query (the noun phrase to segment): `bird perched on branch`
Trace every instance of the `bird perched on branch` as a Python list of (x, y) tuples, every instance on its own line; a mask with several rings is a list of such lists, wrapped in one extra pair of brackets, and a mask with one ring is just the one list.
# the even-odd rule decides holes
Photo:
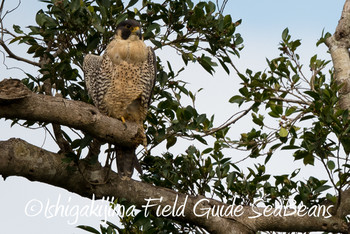
[[(111, 117), (119, 119), (125, 123), (125, 121), (136, 122), (142, 131), (144, 143), (146, 139), (144, 134), (143, 123), (146, 117), (149, 104), (156, 77), (156, 60), (154, 52), (152, 48), (145, 45), (142, 37), (140, 24), (134, 20), (127, 20), (118, 24), (114, 38), (108, 45), (105, 52), (102, 56), (93, 55), (89, 54), (85, 56), (84, 61), (83, 68), (85, 76), (85, 81), (89, 95), (92, 99), (96, 107), (103, 113)], [(119, 175), (124, 176), (131, 177), (135, 167), (142, 175), (142, 170), (135, 153), (137, 145), (126, 147), (116, 145), (116, 149), (117, 167)]]

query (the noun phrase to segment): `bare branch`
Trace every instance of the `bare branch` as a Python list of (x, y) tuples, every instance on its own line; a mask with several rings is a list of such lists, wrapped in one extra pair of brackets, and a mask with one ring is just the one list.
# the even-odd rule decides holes
[[(253, 105), (244, 111), (243, 112), (243, 113), (236, 118), (230, 121), (229, 120), (225, 123), (220, 126), (216, 128), (213, 128), (205, 133), (206, 134), (202, 135), (202, 137), (205, 136), (210, 135), (220, 130), (224, 129), (233, 124), (234, 124), (243, 117), (247, 114), (253, 109), (254, 105), (253, 103)], [(235, 116), (237, 114), (236, 112)]]
[(279, 101), (283, 101), (289, 103), (295, 103), (303, 105), (310, 105), (311, 103), (311, 102), (300, 100), (293, 99), (289, 99), (278, 97), (271, 97), (270, 100)]
[(7, 14), (8, 14), (14, 11), (20, 6), (21, 2), (21, 0), (18, 1), (18, 5), (12, 9), (5, 12), (4, 16), (3, 13), (5, 0), (3, 0), (1, 1), (0, 10), (0, 23), (1, 33), (0, 40), (3, 41), (4, 39), (4, 28), (3, 21)]
[(17, 6), (10, 10), (6, 11), (4, 15), (2, 16), (4, 6), (5, 0), (2, 0), (0, 8), (0, 21), (4, 21), (3, 20), (7, 14), (8, 14), (16, 10), (21, 4), (21, 0), (19, 0)]
[(8, 57), (12, 58), (19, 61), (25, 62), (32, 65), (40, 67), (40, 64), (36, 62), (29, 60), (25, 58), (20, 57), (16, 55), (8, 48), (3, 40), (0, 40), (0, 44), (8, 54)]
[(54, 138), (56, 142), (60, 149), (63, 153), (72, 152), (72, 149), (70, 145), (63, 137), (61, 126), (57, 124), (52, 124), (53, 129), (55, 138)]

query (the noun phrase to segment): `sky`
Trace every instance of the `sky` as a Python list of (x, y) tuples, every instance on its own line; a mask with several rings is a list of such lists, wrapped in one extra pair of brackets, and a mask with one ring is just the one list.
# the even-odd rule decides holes
[[(302, 45), (299, 51), (303, 63), (308, 64), (309, 59), (316, 53), (322, 58), (331, 59), (325, 46), (316, 47), (315, 44), (320, 37), (323, 29), (327, 32), (333, 33), (341, 14), (344, 0), (296, 0), (292, 1), (270, 0), (256, 1), (250, 0), (240, 1), (230, 0), (225, 9), (225, 14), (230, 14), (234, 20), (242, 19), (242, 23), (237, 29), (244, 39), (244, 48), (241, 52), (241, 59), (234, 58), (234, 63), (242, 73), (247, 67), (254, 71), (264, 70), (266, 66), (266, 57), (271, 59), (279, 55), (278, 47), (283, 29), (288, 27), (290, 33), (294, 39), (302, 39)], [(88, 215), (76, 215), (77, 210), (86, 206), (93, 207), (108, 203), (98, 202), (92, 203), (90, 200), (53, 186), (37, 182), (31, 182), (26, 179), (18, 177), (9, 177), (4, 181), (0, 176), (0, 212), (1, 228), (3, 233), (47, 233), (58, 234), (64, 233), (75, 234), (88, 233), (76, 228), (77, 225), (90, 225), (98, 228), (99, 220), (104, 219), (103, 215), (96, 215), (92, 213)], [(212, 76), (196, 65), (190, 64), (183, 76), (189, 83), (190, 88), (198, 89), (202, 87), (205, 89), (196, 95), (198, 100), (197, 107), (203, 113), (215, 114), (216, 119), (215, 123), (220, 124), (233, 114), (233, 105), (227, 102), (229, 98), (237, 93), (240, 81), (234, 74), (228, 75), (220, 69)], [(44, 130), (27, 130), (17, 126), (11, 128), (9, 121), (0, 120), (0, 140), (6, 140), (12, 137), (22, 138), (30, 143), (55, 152), (57, 147)], [(5, 27), (12, 28), (11, 24), (24, 25), (30, 25), (35, 23), (35, 15), (44, 5), (38, 1), (23, 0), (19, 8), (7, 16), (4, 21)], [(0, 80), (11, 77), (16, 78), (25, 77), (19, 69), (7, 69), (3, 64), (3, 58), (0, 54)], [(278, 158), (273, 162), (276, 166), (272, 169), (274, 173), (290, 173), (289, 163), (302, 167), (301, 162), (287, 161), (283, 158), (284, 166)], [(157, 56), (164, 60), (169, 59), (174, 66), (182, 67), (182, 59), (163, 51), (157, 51)], [(7, 66), (18, 66), (27, 71), (35, 71), (32, 66), (19, 63), (7, 58), (5, 62)], [(232, 135), (245, 131), (248, 126), (243, 123), (234, 127)], [(23, 46), (15, 46), (10, 47), (17, 53), (23, 55), (26, 50)], [(306, 178), (318, 172), (317, 167), (308, 169), (303, 176)], [(11, 9), (16, 2), (7, 0), (7, 9)], [(241, 155), (232, 155), (233, 161)], [(62, 207), (59, 209), (53, 210), (54, 207)]]

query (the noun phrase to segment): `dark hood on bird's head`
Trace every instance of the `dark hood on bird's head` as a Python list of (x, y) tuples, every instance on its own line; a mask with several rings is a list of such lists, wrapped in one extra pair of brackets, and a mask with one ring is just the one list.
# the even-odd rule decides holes
[(140, 40), (142, 39), (141, 28), (141, 26), (139, 22), (135, 20), (131, 19), (130, 19), (122, 22), (117, 25), (117, 29), (115, 30), (121, 30), (121, 37), (125, 40), (127, 40), (132, 33), (134, 33), (138, 36)]

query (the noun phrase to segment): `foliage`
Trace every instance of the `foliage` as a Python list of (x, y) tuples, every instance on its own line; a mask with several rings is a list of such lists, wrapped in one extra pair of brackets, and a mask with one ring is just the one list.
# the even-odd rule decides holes
[[(14, 31), (19, 34), (10, 41), (29, 45), (28, 54), (32, 54), (34, 58), (39, 58), (41, 67), (39, 71), (41, 75), (34, 77), (29, 74), (23, 81), (31, 90), (41, 93), (46, 91), (42, 88), (45, 81), (49, 81), (52, 88), (66, 98), (89, 102), (82, 75), (79, 71), (82, 65), (84, 55), (88, 53), (101, 54), (112, 37), (117, 24), (127, 18), (135, 18), (140, 21), (144, 29), (144, 39), (152, 42), (157, 50), (163, 47), (172, 47), (181, 55), (185, 64), (189, 62), (197, 62), (210, 73), (214, 71), (213, 67), (217, 65), (213, 59), (213, 55), (228, 72), (227, 65), (232, 62), (227, 52), (238, 56), (241, 47), (242, 39), (235, 29), (240, 22), (233, 23), (229, 14), (225, 16), (215, 13), (215, 5), (211, 2), (202, 2), (195, 5), (192, 1), (166, 1), (162, 3), (154, 3), (150, 1), (131, 1), (125, 6), (122, 1), (82, 1), (78, 0), (64, 1), (44, 1), (47, 5), (47, 11), (41, 10), (36, 15), (37, 26), (29, 26), (30, 32), (25, 34), (19, 26), (14, 25)], [(167, 138), (169, 148), (176, 142), (176, 135), (195, 138), (200, 141), (205, 142), (199, 135), (194, 134), (192, 130), (203, 131), (208, 130), (212, 125), (213, 119), (208, 119), (205, 114), (199, 114), (192, 106), (181, 106), (181, 97), (186, 96), (195, 101), (195, 95), (186, 88), (186, 83), (176, 79), (184, 68), (174, 72), (169, 62), (158, 61), (158, 72), (156, 89), (154, 91), (154, 102), (158, 105), (153, 105), (148, 120), (149, 125), (148, 129), (149, 142), (156, 145)], [(130, 10), (138, 2), (140, 9)], [(72, 143), (71, 139), (65, 134), (66, 140)], [(87, 145), (80, 144), (82, 149)], [(165, 62), (167, 67), (167, 72), (164, 65)], [(29, 126), (34, 123), (30, 121)]]
[[(232, 61), (232, 56), (239, 56), (243, 41), (236, 29), (242, 21), (233, 22), (230, 15), (224, 15), (212, 1), (195, 3), (190, 0), (165, 1), (160, 3), (132, 0), (126, 4), (119, 0), (44, 0), (48, 9), (39, 11), (36, 16), (36, 26), (29, 26), (29, 34), (16, 25), (12, 27), (16, 34), (11, 41), (28, 45), (28, 54), (39, 59), (40, 69), (37, 77), (27, 73), (23, 81), (32, 91), (45, 94), (58, 93), (68, 99), (90, 102), (80, 70), (85, 53), (101, 54), (112, 37), (116, 25), (127, 18), (134, 18), (140, 21), (144, 30), (144, 39), (150, 41), (156, 50), (169, 48), (183, 58), (184, 66), (174, 72), (170, 62), (157, 58), (157, 81), (152, 102), (145, 125), (149, 144), (149, 151), (143, 158), (142, 164), (144, 171), (143, 181), (184, 193), (218, 198), (225, 203), (251, 205), (261, 198), (266, 205), (284, 204), (291, 198), (310, 207), (327, 199), (334, 201), (334, 194), (324, 194), (331, 186), (339, 193), (349, 181), (349, 163), (350, 122), (348, 110), (341, 110), (337, 107), (339, 86), (332, 81), (333, 70), (323, 73), (329, 62), (313, 56), (310, 60), (311, 79), (305, 74), (297, 50), (301, 44), (301, 40), (293, 40), (287, 28), (283, 31), (279, 57), (267, 61), (268, 70), (255, 72), (249, 69), (243, 74), (236, 69)], [(229, 102), (241, 108), (247, 108), (236, 120), (214, 128), (214, 117), (201, 113), (195, 108), (196, 94), (185, 86), (189, 78), (180, 76), (189, 62), (197, 63), (212, 75), (219, 64), (228, 73), (234, 69), (241, 80), (239, 94), (233, 95)], [(141, 213), (135, 217), (121, 217), (122, 228), (108, 222), (107, 227), (101, 226), (100, 231), (83, 225), (78, 227), (93, 233), (139, 233), (147, 231), (151, 233), (170, 232), (200, 232), (200, 227), (153, 216), (145, 217)], [(267, 174), (270, 158), (279, 156), (274, 152), (293, 155), (295, 160), (302, 160), (305, 165), (314, 165), (316, 159), (322, 163), (329, 176), (329, 181), (311, 177), (305, 181), (298, 180), (299, 168), (290, 174), (274, 175)], [(66, 155), (76, 159), (83, 157), (82, 153), (93, 138), (81, 132), (77, 137), (62, 130), (63, 137), (70, 143), (72, 150)], [(230, 153), (235, 149), (246, 151), (247, 158), (264, 158), (264, 164), (256, 164), (252, 167), (240, 168), (231, 161)], [(249, 114), (254, 127), (249, 131), (241, 134), (239, 139), (231, 139), (229, 131), (238, 120)], [(174, 154), (171, 148), (181, 140), (193, 141), (182, 154)], [(153, 155), (151, 149), (163, 146), (163, 155)], [(185, 98), (192, 100), (192, 105), (183, 105)], [(319, 40), (318, 44), (323, 44), (328, 33)], [(25, 126), (30, 127), (35, 122), (26, 122)], [(35, 123), (42, 126), (46, 123)]]
[[(252, 115), (252, 120), (259, 129), (253, 128), (249, 133), (242, 133), (240, 141), (232, 141), (240, 148), (251, 151), (249, 157), (265, 157), (265, 163), (269, 162), (273, 154), (277, 149), (294, 151), (294, 160), (303, 160), (305, 165), (314, 165), (315, 160), (320, 160), (329, 176), (329, 181), (339, 193), (344, 187), (348, 172), (348, 157), (349, 153), (347, 141), (349, 120), (348, 115), (348, 110), (342, 110), (337, 107), (339, 86), (332, 80), (333, 70), (329, 71), (330, 77), (328, 81), (323, 71), (330, 61), (318, 59), (316, 55), (310, 59), (311, 80), (303, 72), (299, 54), (295, 52), (301, 44), (301, 40), (292, 40), (289, 32), (286, 28), (282, 34), (282, 39), (279, 49), (281, 53), (279, 57), (267, 62), (269, 68), (268, 72), (258, 72), (254, 74), (251, 70), (247, 70), (245, 75), (239, 74), (242, 81), (242, 87), (239, 91), (241, 95), (234, 95), (229, 102), (241, 104), (246, 103), (255, 103)], [(326, 180), (320, 180), (311, 176), (306, 183), (300, 181), (296, 182), (291, 179), (300, 171), (296, 171), (290, 177), (287, 175), (275, 176), (275, 186), (271, 186), (268, 181), (264, 186), (267, 201), (274, 202), (276, 197), (284, 200), (294, 193), (296, 202), (310, 205), (320, 202), (326, 198), (320, 194), (331, 187)], [(267, 112), (270, 118), (278, 120), (280, 126), (268, 126), (266, 118), (261, 112)], [(324, 43), (327, 34), (319, 40), (318, 44)], [(327, 198), (335, 201), (331, 195), (327, 193)]]

